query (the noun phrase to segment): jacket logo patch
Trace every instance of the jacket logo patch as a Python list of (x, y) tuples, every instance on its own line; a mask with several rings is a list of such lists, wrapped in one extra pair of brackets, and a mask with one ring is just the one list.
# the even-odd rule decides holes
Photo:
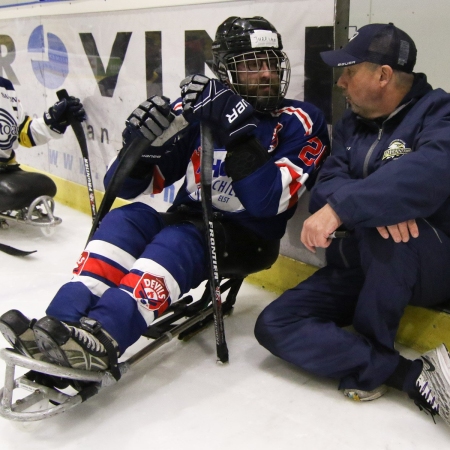
[(389, 145), (388, 149), (384, 151), (382, 159), (383, 160), (391, 159), (399, 157), (411, 152), (412, 152), (412, 148), (406, 148), (405, 143), (405, 142), (399, 139), (397, 139), (392, 141)]

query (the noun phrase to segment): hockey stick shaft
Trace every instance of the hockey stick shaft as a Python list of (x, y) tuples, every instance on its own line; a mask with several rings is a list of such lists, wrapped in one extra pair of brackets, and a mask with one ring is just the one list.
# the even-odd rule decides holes
[[(148, 145), (151, 143), (145, 139), (135, 139), (129, 145), (118, 164), (106, 190), (95, 219), (87, 242), (89, 242), (104, 217), (109, 211), (113, 204), (123, 184), (130, 173), (134, 166), (139, 160)], [(189, 125), (183, 116), (179, 114), (171, 123), (161, 136), (155, 139), (151, 144), (153, 146), (161, 146), (168, 140), (181, 131)]]
[(208, 125), (201, 123), (201, 194), (203, 218), (205, 229), (208, 252), (209, 274), (209, 281), (213, 310), (217, 357), (220, 362), (224, 363), (228, 362), (229, 357), (225, 334), (220, 287), (220, 278), (218, 269), (212, 205), (212, 169), (214, 154), (212, 131)]
[(10, 255), (15, 256), (26, 256), (28, 255), (36, 252), (36, 250), (32, 251), (26, 251), (15, 248), (5, 244), (0, 244), (0, 251), (1, 251)]
[[(73, 130), (79, 145), (83, 158), (85, 170), (85, 173), (88, 191), (91, 213), (94, 222), (97, 214), (97, 210), (94, 190), (91, 172), (88, 150), (86, 138), (83, 128), (82, 124), (78, 121), (73, 118), (74, 117), (69, 117), (69, 122)], [(64, 89), (57, 91), (58, 100), (70, 97), (69, 96), (66, 90)]]
[(104, 216), (109, 212), (123, 184), (133, 168), (139, 160), (149, 144), (149, 140), (142, 138), (144, 139), (134, 139), (128, 146), (120, 160), (115, 170), (107, 187), (102, 201), (99, 208), (98, 213), (93, 223), (90, 234), (88, 238), (88, 242), (90, 241)]

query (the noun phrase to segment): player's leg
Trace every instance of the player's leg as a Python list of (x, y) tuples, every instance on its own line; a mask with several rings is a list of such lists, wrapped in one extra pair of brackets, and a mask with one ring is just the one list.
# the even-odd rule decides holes
[(121, 279), (125, 276), (144, 250), (146, 246), (163, 227), (162, 221), (158, 213), (148, 205), (137, 202), (113, 210), (108, 213), (81, 255), (73, 272), (73, 279), (61, 287), (48, 307), (46, 313), (66, 322), (77, 323), (81, 317), (86, 316), (99, 299), (109, 288), (118, 286)]
[[(206, 251), (203, 234), (192, 224), (181, 224), (164, 228), (153, 239), (120, 282), (119, 286), (107, 289), (88, 313), (88, 317), (94, 325), (89, 329), (86, 325), (86, 321), (82, 322), (83, 331), (60, 320), (47, 317), (37, 322), (34, 327), (38, 345), (47, 357), (60, 364), (91, 370), (107, 368), (114, 353), (121, 354), (143, 334), (149, 324), (185, 293), (207, 278), (206, 261)], [(96, 332), (100, 326), (107, 339), (112, 345), (112, 350), (108, 351), (104, 341), (99, 342)]]
[[(113, 210), (105, 216), (99, 228), (79, 259), (72, 280), (61, 287), (47, 309), (47, 314), (69, 323), (77, 323), (81, 317), (85, 316), (98, 299), (109, 287), (117, 285), (153, 237), (163, 226), (159, 214), (150, 207), (141, 203), (135, 203)], [(0, 316), (0, 330), (9, 343), (21, 353), (28, 356), (40, 354), (37, 349), (32, 328), (35, 321), (29, 319), (17, 310), (12, 310)]]

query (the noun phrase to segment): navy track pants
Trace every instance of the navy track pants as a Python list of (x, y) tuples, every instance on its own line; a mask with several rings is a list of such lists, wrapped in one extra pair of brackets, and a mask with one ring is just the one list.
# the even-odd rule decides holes
[[(263, 310), (256, 323), (255, 332), (257, 340), (273, 354), (314, 374), (340, 380), (340, 388), (358, 388), (364, 390), (371, 390), (384, 383), (397, 367), (400, 357), (394, 346), (394, 340), (406, 305), (431, 306), (450, 300), (450, 239), (443, 233), (430, 226), (425, 220), (418, 220), (419, 237), (410, 239), (408, 243), (395, 243), (391, 238), (384, 240), (375, 229), (361, 229), (355, 231), (362, 266), (349, 269), (330, 265), (320, 269), (310, 277), (294, 288), (287, 291)], [(354, 330), (344, 328), (352, 324)]]

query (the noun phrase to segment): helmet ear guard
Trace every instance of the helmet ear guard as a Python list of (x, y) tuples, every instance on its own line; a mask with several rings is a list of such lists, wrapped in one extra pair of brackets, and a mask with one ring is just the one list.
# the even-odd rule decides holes
[[(290, 80), (290, 64), (287, 55), (281, 51), (283, 47), (280, 35), (272, 24), (262, 17), (242, 18), (233, 16), (224, 21), (218, 28), (212, 45), (213, 59), (213, 71), (219, 79), (250, 103), (257, 111), (267, 112), (275, 110), (287, 92)], [(276, 77), (271, 76), (267, 83), (263, 81), (250, 83), (242, 80), (248, 80), (247, 73), (259, 71), (263, 67), (272, 74), (276, 72)]]

